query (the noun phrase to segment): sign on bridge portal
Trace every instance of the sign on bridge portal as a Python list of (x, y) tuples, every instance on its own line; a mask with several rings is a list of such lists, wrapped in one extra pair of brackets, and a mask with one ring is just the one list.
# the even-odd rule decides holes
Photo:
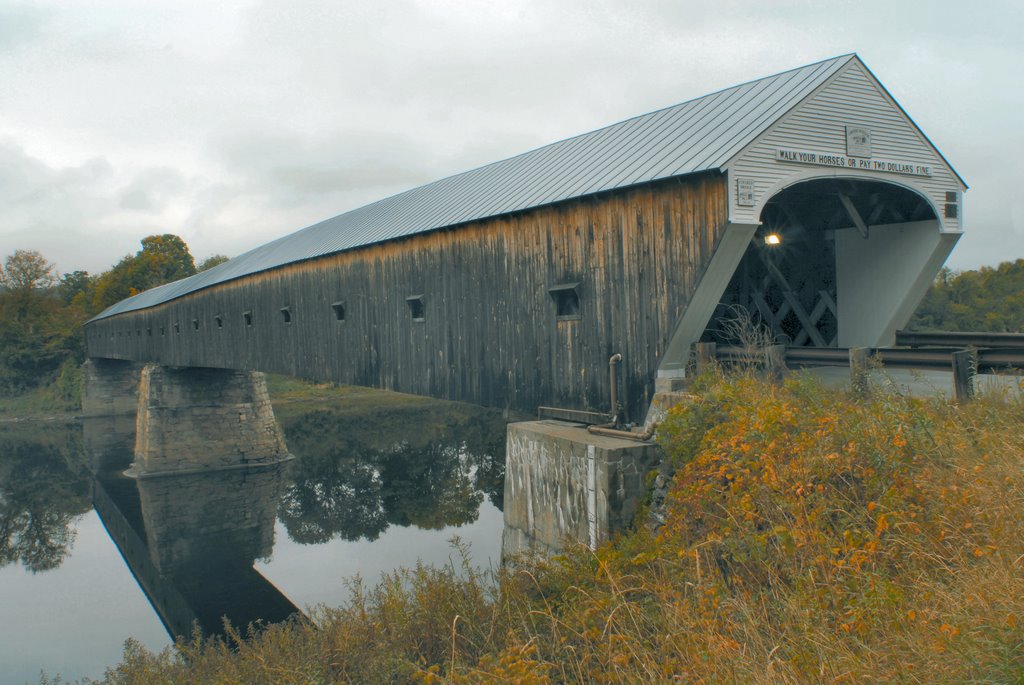
[(931, 167), (906, 161), (894, 160), (858, 158), (841, 154), (785, 148), (775, 148), (775, 160), (784, 162), (858, 170), (883, 172), (915, 176), (932, 177)]

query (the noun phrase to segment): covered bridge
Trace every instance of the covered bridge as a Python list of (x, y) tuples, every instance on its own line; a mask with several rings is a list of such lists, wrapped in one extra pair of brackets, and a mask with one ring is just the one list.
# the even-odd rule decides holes
[(203, 273), (125, 299), (87, 324), (88, 356), (179, 366), (252, 369), (532, 411), (540, 404), (607, 411), (609, 355), (623, 354), (620, 390), (628, 413), (639, 418), (653, 394), (656, 379), (684, 375), (692, 342), (721, 335), (716, 321), (726, 304), (744, 306), (791, 346), (888, 345), (910, 315), (961, 234), (963, 180), (856, 55), (844, 55), (733, 87), (562, 141), (375, 202), (280, 238)]

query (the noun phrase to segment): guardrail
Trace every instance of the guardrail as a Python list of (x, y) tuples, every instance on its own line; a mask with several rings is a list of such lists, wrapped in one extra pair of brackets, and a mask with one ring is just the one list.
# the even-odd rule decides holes
[(851, 379), (855, 387), (866, 386), (869, 365), (879, 365), (885, 368), (926, 369), (950, 370), (953, 375), (955, 394), (958, 401), (969, 401), (975, 394), (975, 375), (979, 373), (1024, 371), (1024, 334), (942, 332), (922, 333), (899, 331), (896, 342), (904, 347), (866, 348), (827, 348), (772, 346), (757, 350), (733, 346), (719, 346), (714, 343), (697, 343), (695, 356), (699, 372), (710, 361), (727, 364), (759, 364), (778, 373), (787, 368), (822, 366), (847, 367), (851, 368)]
[(1018, 333), (951, 332), (928, 332), (906, 331), (897, 331), (895, 346), (900, 347), (946, 347), (962, 349), (968, 347), (985, 348), (1024, 349), (1024, 334)]
[[(1019, 370), (1024, 369), (1024, 349), (986, 349), (966, 350), (962, 348), (907, 349), (901, 348), (859, 348), (867, 350), (868, 356), (873, 357), (884, 367), (916, 369), (946, 369), (950, 368), (954, 354), (964, 351), (972, 351), (976, 353), (976, 371), (980, 373)], [(850, 348), (785, 348), (785, 359), (787, 366), (848, 366)], [(728, 357), (737, 355), (736, 348), (725, 347), (719, 354)]]

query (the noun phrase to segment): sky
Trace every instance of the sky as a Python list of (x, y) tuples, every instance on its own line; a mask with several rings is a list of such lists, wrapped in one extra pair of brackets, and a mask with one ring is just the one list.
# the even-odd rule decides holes
[(197, 261), (218, 252), (232, 257), (295, 230), (403, 190), (729, 86), (838, 55), (856, 51), (971, 187), (964, 197), (964, 235), (947, 264), (958, 270), (1024, 257), (1024, 87), (1024, 3), (1013, 1), (946, 2), (860, 1), (508, 0), (479, 2), (448, 0), (326, 1), (240, 0), (0, 0), (0, 259), (18, 249), (38, 250), (64, 272), (82, 269), (97, 274), (138, 249), (142, 236), (172, 232), (185, 239)]

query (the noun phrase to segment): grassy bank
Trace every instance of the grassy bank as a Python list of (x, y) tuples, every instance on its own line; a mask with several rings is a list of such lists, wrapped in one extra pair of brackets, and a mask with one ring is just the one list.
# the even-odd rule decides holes
[(274, 625), (251, 639), (191, 643), (158, 655), (129, 644), (123, 662), (107, 674), (107, 683), (354, 683), (915, 682), (1021, 682), (1024, 676), (1024, 405), (1021, 395), (985, 398), (963, 407), (880, 392), (860, 400), (796, 378), (779, 387), (751, 377), (703, 378), (693, 404), (672, 411), (660, 434), (667, 453), (678, 467), (667, 503), (667, 524), (656, 533), (636, 531), (593, 552), (578, 548), (551, 562), (526, 562), (510, 570), (480, 575), (468, 568), (411, 568), (365, 586), (356, 582), (348, 605), (314, 611), (312, 624)]
[(14, 395), (0, 394), (0, 420), (53, 418), (57, 417), (70, 419), (81, 410), (81, 396), (82, 376), (81, 367), (71, 360), (62, 365), (54, 380), (21, 393)]
[[(329, 383), (317, 383), (282, 375), (266, 374), (268, 389), (275, 407), (293, 404), (323, 403), (345, 413), (370, 413), (379, 408), (402, 410), (413, 408), (421, 409), (437, 401), (426, 398), (352, 386), (341, 386)], [(0, 419), (32, 419), (66, 415), (70, 417), (81, 412), (82, 375), (81, 366), (68, 363), (62, 368), (54, 381), (15, 395), (0, 395)]]

